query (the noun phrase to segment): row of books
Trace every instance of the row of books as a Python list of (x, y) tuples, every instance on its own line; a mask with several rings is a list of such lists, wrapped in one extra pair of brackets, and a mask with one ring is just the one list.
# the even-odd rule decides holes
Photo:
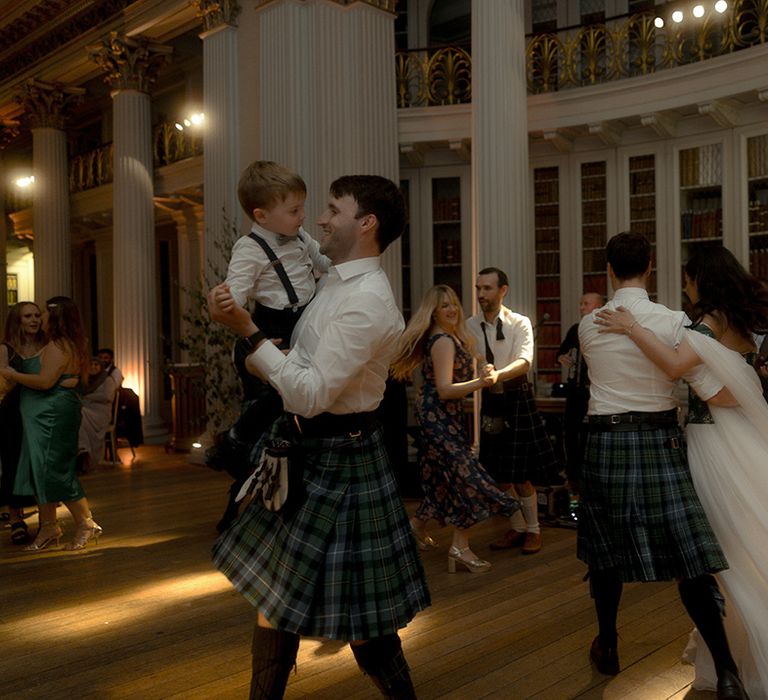
[(542, 345), (559, 345), (561, 341), (560, 334), (560, 325), (543, 325), (538, 329), (537, 342)]
[(749, 209), (749, 233), (768, 232), (768, 204), (763, 204), (759, 202), (750, 202)]
[(555, 227), (559, 226), (559, 217), (558, 213), (550, 214), (542, 214), (537, 211), (535, 218), (535, 227)]
[(768, 176), (768, 134), (747, 138), (747, 149), (748, 177), (753, 177)]
[(583, 267), (585, 271), (598, 271), (606, 269), (606, 254), (604, 249), (598, 250), (587, 250), (583, 251)]
[(717, 208), (703, 211), (685, 210), (681, 216), (681, 238), (684, 240), (713, 238), (722, 236), (722, 208)]
[(456, 198), (450, 198), (438, 199), (433, 201), (433, 219), (436, 221), (460, 221), (460, 198)]
[(652, 171), (646, 171), (644, 172), (630, 172), (630, 194), (649, 194), (655, 192), (655, 173)]
[(682, 187), (719, 185), (722, 180), (722, 172), (721, 143), (703, 145), (696, 148), (680, 150), (680, 183)]
[(558, 169), (557, 165), (552, 167), (540, 168), (536, 168), (534, 171), (534, 180), (537, 182), (542, 181), (546, 181), (557, 180), (558, 176)]
[(590, 229), (583, 231), (582, 240), (582, 246), (589, 248), (601, 247), (605, 245), (606, 241), (606, 237), (605, 226), (598, 227), (590, 227)]
[(655, 197), (651, 195), (640, 198), (634, 199), (630, 201), (630, 219), (651, 219), (655, 218), (656, 209), (655, 204)]
[(592, 180), (582, 180), (581, 188), (582, 200), (590, 200), (605, 199), (606, 195), (606, 186), (605, 177)]
[(537, 249), (555, 249), (559, 248), (559, 232), (558, 228), (548, 227), (546, 228), (536, 228), (535, 235), (536, 245)]
[(559, 252), (543, 252), (537, 251), (536, 260), (536, 274), (553, 274), (559, 272), (559, 258), (560, 260)]
[(560, 282), (559, 278), (555, 277), (553, 278), (540, 278), (536, 280), (536, 293), (538, 298), (547, 297), (560, 297)]
[(552, 181), (539, 181), (534, 183), (535, 203), (543, 203), (558, 202), (559, 194), (558, 180)]
[(749, 257), (750, 270), (752, 274), (761, 279), (768, 281), (768, 248), (762, 248), (758, 249), (750, 250)]
[(655, 221), (630, 221), (630, 230), (634, 233), (645, 235), (652, 243), (655, 241), (656, 233), (656, 225)]
[(434, 258), (436, 264), (453, 264), (461, 262), (461, 248), (460, 241), (448, 239), (438, 239), (434, 241)]
[(655, 162), (655, 157), (652, 153), (648, 155), (630, 157), (629, 162), (630, 172), (638, 170), (645, 170), (654, 168)]
[(605, 175), (606, 171), (606, 166), (605, 161), (597, 161), (599, 162), (582, 163), (581, 170), (582, 177), (587, 177), (599, 175)]

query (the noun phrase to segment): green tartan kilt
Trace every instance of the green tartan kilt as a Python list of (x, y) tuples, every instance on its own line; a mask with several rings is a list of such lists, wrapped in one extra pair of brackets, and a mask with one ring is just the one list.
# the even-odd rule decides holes
[(302, 635), (344, 640), (362, 640), (394, 633), (430, 604), (424, 571), (382, 442), (379, 428), (354, 440), (346, 436), (302, 441), (307, 461), (304, 478), (307, 495), (304, 505), (288, 516), (267, 511), (256, 498), (213, 546), (213, 561), (239, 592), (277, 628)]
[(583, 467), (583, 480), (578, 515), (577, 556), (593, 570), (617, 569), (623, 581), (663, 581), (717, 572), (728, 568), (728, 564), (709, 524), (692, 482), (687, 461), (686, 446), (681, 432), (674, 426), (654, 430), (629, 432), (588, 432)]
[(535, 398), (531, 389), (520, 388), (500, 394), (483, 393), (483, 415), (504, 417), (505, 428), (498, 434), (490, 434), (481, 430), (479, 459), (482, 465), (498, 484), (520, 484), (530, 480), (534, 485), (549, 485), (560, 468), (542, 417), (536, 406)]

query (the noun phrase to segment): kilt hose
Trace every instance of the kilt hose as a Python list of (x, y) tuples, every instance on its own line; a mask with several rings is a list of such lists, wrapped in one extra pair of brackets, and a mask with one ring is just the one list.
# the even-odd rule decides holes
[(530, 480), (534, 485), (549, 485), (560, 467), (547, 433), (544, 421), (536, 406), (535, 398), (529, 384), (498, 394), (482, 391), (482, 415), (504, 417), (504, 427), (500, 433), (491, 434), (481, 430), (479, 459), (482, 465), (498, 484), (520, 484)]
[(213, 546), (213, 563), (229, 578), (235, 588), (278, 629), (302, 635), (344, 640), (363, 640), (395, 633), (431, 603), (423, 568), (382, 442), (381, 431), (378, 427), (354, 438), (347, 436), (300, 440), (306, 459), (304, 478), (307, 497), (302, 506), (287, 515), (267, 511), (256, 498)]
[(712, 530), (693, 486), (687, 461), (686, 446), (681, 431), (674, 425), (655, 429), (622, 432), (588, 431), (583, 464), (578, 524), (577, 556), (593, 570), (616, 569), (622, 581), (667, 581), (676, 578), (690, 578), (727, 569), (728, 564)]

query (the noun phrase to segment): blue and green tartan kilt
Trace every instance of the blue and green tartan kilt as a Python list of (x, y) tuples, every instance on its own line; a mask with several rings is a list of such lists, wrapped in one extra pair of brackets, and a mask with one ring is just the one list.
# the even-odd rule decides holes
[(424, 571), (382, 442), (379, 428), (352, 440), (348, 436), (302, 440), (307, 462), (304, 478), (307, 495), (304, 505), (288, 516), (266, 510), (256, 498), (213, 546), (213, 562), (245, 598), (266, 616), (271, 626), (302, 635), (344, 640), (362, 640), (394, 633), (431, 603)]
[(686, 446), (681, 432), (674, 426), (652, 430), (629, 432), (591, 432), (587, 434), (582, 476), (582, 489), (578, 514), (577, 557), (594, 570), (617, 568), (623, 581), (663, 581), (717, 572), (728, 568), (728, 564), (709, 524), (692, 482), (687, 461)]
[[(535, 398), (531, 389), (520, 388), (500, 394), (483, 393), (483, 414), (503, 416), (506, 425), (500, 433), (490, 434), (481, 430), (479, 459), (481, 463), (498, 484), (520, 484), (530, 480), (534, 485), (549, 485), (560, 467), (547, 433), (544, 421), (536, 406)], [(498, 406), (489, 406), (490, 401), (496, 402)]]

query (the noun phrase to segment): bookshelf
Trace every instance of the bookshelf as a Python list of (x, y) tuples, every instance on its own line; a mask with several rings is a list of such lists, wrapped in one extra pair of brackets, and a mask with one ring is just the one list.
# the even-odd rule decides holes
[(597, 292), (605, 297), (607, 293), (607, 278), (605, 252), (605, 246), (607, 239), (607, 193), (606, 160), (581, 163), (581, 228), (582, 250), (582, 292)]
[(461, 182), (460, 177), (437, 177), (432, 179), (432, 223), (433, 245), (433, 284), (446, 284), (453, 288), (459, 299), (463, 299), (462, 278), (462, 225)]
[(716, 143), (680, 150), (679, 155), (680, 183), (680, 221), (681, 263), (685, 263), (698, 246), (709, 244), (722, 244), (722, 143)]
[[(628, 161), (629, 169), (629, 229), (634, 233), (642, 234), (650, 241), (652, 248), (652, 257), (655, 266), (656, 256), (656, 178), (655, 162), (656, 158), (654, 154), (631, 156)], [(648, 286), (649, 297), (655, 300), (657, 295), (656, 268), (654, 266)]]
[(762, 279), (768, 279), (768, 134), (762, 134), (747, 139), (747, 176), (748, 210), (749, 266), (751, 273)]
[(539, 328), (536, 340), (536, 374), (538, 386), (560, 382), (561, 371), (557, 361), (557, 351), (559, 347), (561, 335), (561, 326), (560, 233), (559, 170), (557, 166), (534, 168), (534, 215), (536, 262), (536, 285), (537, 319), (543, 319), (545, 314), (549, 314), (549, 320), (543, 322)]

